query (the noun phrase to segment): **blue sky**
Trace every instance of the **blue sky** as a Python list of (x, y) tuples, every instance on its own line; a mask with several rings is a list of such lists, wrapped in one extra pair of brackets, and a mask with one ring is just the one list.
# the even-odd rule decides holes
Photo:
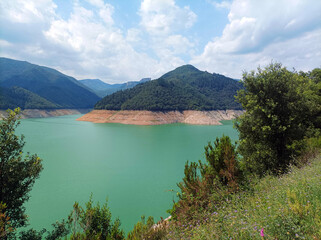
[(307, 71), (321, 66), (321, 0), (157, 0), (6, 0), (1, 0), (0, 5), (0, 56), (16, 59), (54, 68), (77, 79), (90, 78), (98, 78), (109, 83), (115, 83), (139, 80), (145, 77), (157, 78), (168, 71), (184, 64), (192, 64), (201, 70), (218, 73), (235, 78), (241, 78), (243, 71), (250, 71), (274, 61), (281, 62), (290, 69)]

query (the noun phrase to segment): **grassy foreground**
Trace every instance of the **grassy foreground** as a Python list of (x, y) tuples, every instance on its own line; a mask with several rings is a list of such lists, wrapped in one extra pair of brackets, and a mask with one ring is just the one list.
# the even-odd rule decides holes
[(182, 226), (170, 224), (166, 238), (171, 239), (321, 239), (321, 156), (319, 156), (302, 169), (293, 168), (290, 173), (279, 177), (268, 176), (258, 181), (253, 181), (253, 187), (251, 191), (244, 191), (228, 198), (225, 202), (213, 210), (202, 215), (197, 226), (187, 225)]

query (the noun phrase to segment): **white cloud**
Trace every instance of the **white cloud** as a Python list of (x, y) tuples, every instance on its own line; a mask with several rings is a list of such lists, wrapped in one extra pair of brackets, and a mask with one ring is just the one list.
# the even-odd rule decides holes
[[(99, 78), (108, 82), (123, 82), (148, 77), (156, 78), (168, 71), (185, 63), (189, 62), (204, 70), (220, 73), (239, 78), (243, 70), (255, 69), (259, 64), (263, 65), (267, 64), (272, 60), (279, 61), (290, 67), (305, 70), (320, 66), (321, 58), (320, 48), (321, 36), (321, 22), (319, 21), (321, 9), (321, 2), (312, 0), (271, 0), (267, 1), (245, 0), (236, 0), (231, 3), (228, 17), (229, 22), (220, 36), (207, 43), (201, 54), (195, 56), (195, 50), (200, 46), (197, 44), (198, 30), (192, 27), (198, 16), (187, 6), (180, 6), (173, 0), (142, 0), (138, 12), (140, 18), (126, 27), (116, 21), (120, 16), (117, 8), (102, 0), (74, 0), (71, 12), (62, 17), (58, 14), (60, 10), (52, 0), (2, 0), (0, 4), (0, 40), (1, 56), (29, 61), (38, 64), (56, 68), (61, 71), (77, 78)], [(217, 1), (217, 8), (227, 6), (228, 1)], [(210, 29), (210, 19), (207, 23)]]
[[(310, 67), (316, 67), (321, 62), (320, 55), (320, 44), (321, 40), (320, 35), (321, 23), (320, 19), (321, 5), (321, 1), (307, 0), (274, 0), (267, 1), (245, 0), (235, 0), (232, 4), (228, 17), (229, 21), (224, 30), (221, 37), (216, 38), (206, 45), (202, 54), (193, 58), (191, 62), (203, 69), (219, 72), (235, 77), (240, 77), (243, 69), (249, 70), (254, 69), (260, 64), (263, 65), (268, 63), (273, 59), (281, 62), (291, 67), (305, 68), (309, 65)], [(310, 59), (305, 58), (310, 55)]]
[(5, 19), (7, 21), (18, 23), (33, 23), (44, 20), (53, 16), (54, 16), (54, 12), (56, 5), (50, 0), (38, 0), (30, 1), (18, 0), (14, 1), (6, 0), (0, 1), (1, 19)]
[(232, 4), (231, 3), (230, 1), (225, 1), (219, 2), (215, 1), (211, 3), (215, 6), (215, 7), (220, 9), (223, 8), (230, 9)]
[(195, 13), (187, 6), (182, 8), (176, 5), (174, 0), (143, 0), (140, 9), (139, 13), (141, 16), (141, 25), (145, 28), (147, 32), (153, 35), (167, 35), (171, 34), (176, 31), (189, 28), (195, 23), (197, 17)]

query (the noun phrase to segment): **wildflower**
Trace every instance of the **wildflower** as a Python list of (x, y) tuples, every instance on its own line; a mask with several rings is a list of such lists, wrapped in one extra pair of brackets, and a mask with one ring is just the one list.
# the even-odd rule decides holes
[(260, 232), (261, 237), (264, 237), (264, 228), (262, 228)]

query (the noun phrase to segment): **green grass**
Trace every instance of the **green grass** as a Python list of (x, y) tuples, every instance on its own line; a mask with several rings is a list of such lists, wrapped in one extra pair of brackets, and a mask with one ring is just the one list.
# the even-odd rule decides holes
[[(290, 173), (281, 177), (268, 176), (262, 179), (256, 184), (253, 183), (253, 187), (251, 191), (244, 191), (231, 197), (219, 206), (206, 213), (202, 213), (198, 224), (194, 225), (185, 225), (178, 227), (178, 224), (171, 224), (167, 238), (170, 239), (269, 239), (321, 239), (321, 155), (310, 164), (301, 169), (293, 168)], [(260, 233), (264, 228), (264, 238)]]

